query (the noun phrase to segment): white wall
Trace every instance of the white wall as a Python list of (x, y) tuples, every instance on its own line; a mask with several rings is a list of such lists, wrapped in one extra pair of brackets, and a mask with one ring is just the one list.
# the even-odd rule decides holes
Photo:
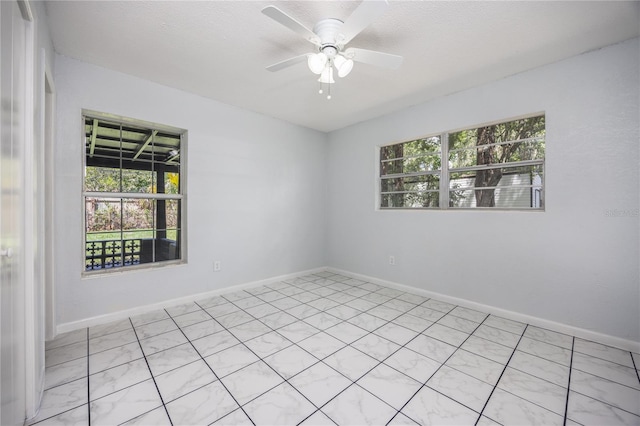
[[(635, 39), (452, 95), (329, 134), (328, 156), (328, 262), (334, 267), (627, 339), (640, 342), (639, 246), (639, 217), (609, 217), (606, 210), (636, 210), (639, 206), (639, 40)], [(376, 211), (376, 146), (483, 123), (542, 111), (546, 113), (546, 212), (454, 211)], [(390, 267), (387, 256), (395, 255), (397, 265)]]
[[(167, 300), (325, 265), (325, 191), (326, 135), (143, 80), (61, 56), (56, 56), (57, 121), (55, 185), (57, 321), (59, 325)], [(82, 279), (83, 258), (81, 185), (83, 145), (81, 113), (84, 108), (188, 129), (188, 264), (143, 271), (131, 271)], [(222, 271), (213, 273), (213, 260), (221, 261)]]

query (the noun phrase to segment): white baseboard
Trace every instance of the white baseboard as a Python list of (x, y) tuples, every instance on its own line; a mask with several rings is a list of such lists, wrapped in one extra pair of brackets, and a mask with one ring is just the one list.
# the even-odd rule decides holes
[(569, 335), (630, 351), (640, 353), (640, 342), (625, 339), (577, 327), (503, 309), (463, 299), (406, 285), (384, 280), (369, 276), (335, 268), (327, 267), (327, 271), (390, 287), (457, 305), (502, 317), (534, 326)]
[(88, 318), (76, 321), (59, 324), (56, 328), (56, 335), (67, 332), (103, 324), (124, 319), (156, 310), (175, 306), (210, 297), (265, 285), (297, 277), (325, 271), (328, 268), (322, 267), (255, 281), (226, 287), (206, 292), (199, 293), (142, 306)]

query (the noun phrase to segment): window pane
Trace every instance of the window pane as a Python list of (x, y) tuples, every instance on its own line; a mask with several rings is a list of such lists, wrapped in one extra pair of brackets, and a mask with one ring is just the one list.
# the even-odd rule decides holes
[(179, 209), (181, 202), (178, 200), (165, 200), (166, 222), (166, 229), (177, 229), (179, 226)]
[(87, 166), (85, 169), (85, 173), (84, 190), (90, 192), (120, 192), (120, 169), (114, 168)]
[[(440, 136), (435, 136), (382, 147), (380, 153), (381, 159), (380, 164), (381, 208), (406, 208), (437, 207), (439, 202), (440, 169), (441, 167)], [(409, 175), (423, 173), (416, 176), (398, 176), (391, 178), (384, 177), (391, 175)], [(427, 172), (436, 172), (432, 174)]]
[(536, 165), (528, 165), (509, 167), (500, 167), (492, 169), (485, 169), (460, 172), (450, 172), (450, 189), (504, 186), (521, 185), (532, 185), (533, 176), (540, 176), (542, 179), (543, 171), (543, 164)]
[[(382, 164), (387, 162), (384, 160), (397, 159), (407, 159), (424, 156), (429, 157), (433, 157), (439, 160), (440, 148), (440, 137), (437, 136), (381, 147), (380, 157)], [(391, 173), (399, 173), (404, 171), (399, 170), (390, 172)], [(395, 165), (403, 164), (404, 163), (389, 162)], [(416, 163), (421, 163), (419, 159)], [(430, 163), (431, 159), (426, 162)]]
[(123, 199), (123, 230), (136, 230), (140, 232), (149, 231), (148, 237), (152, 236), (152, 230), (154, 226), (154, 209), (155, 200), (145, 199)]
[(159, 220), (156, 231), (156, 251), (157, 261), (178, 259), (180, 258), (179, 245), (179, 213), (180, 200), (158, 200), (158, 214)]
[(431, 208), (439, 206), (439, 194), (438, 190), (433, 192), (413, 193), (382, 194), (381, 199), (381, 208)]
[(144, 238), (137, 232), (131, 232), (125, 231), (123, 234), (123, 266), (136, 265), (142, 263), (152, 262), (152, 253), (150, 253), (148, 258), (143, 258), (143, 246)]
[(449, 161), (452, 169), (473, 166), (481, 164), (494, 164), (543, 159), (545, 155), (544, 138), (534, 138), (519, 142), (508, 143), (500, 145), (484, 146), (479, 146), (449, 153)]
[(170, 194), (179, 194), (180, 186), (180, 180), (179, 173), (175, 172), (165, 172), (165, 193)]
[(538, 116), (509, 122), (451, 133), (448, 138), (449, 152), (449, 168), (452, 169), (487, 164), (494, 164), (539, 159), (544, 159), (545, 151), (544, 137), (545, 133), (545, 116)]
[(156, 200), (142, 199), (125, 199), (123, 202), (123, 222), (124, 262), (125, 266), (143, 263), (149, 263), (154, 262), (154, 249), (153, 244), (155, 233), (154, 229)]
[(420, 153), (440, 153), (440, 136), (434, 136), (434, 137), (419, 139), (412, 141), (403, 143), (405, 155), (410, 155)]
[(382, 163), (381, 171), (381, 175), (402, 174), (429, 171), (435, 171), (440, 169), (441, 165), (440, 154), (434, 155), (423, 155), (411, 157), (406, 157), (402, 159), (392, 160)]
[(122, 262), (121, 241), (121, 199), (99, 198), (95, 198), (87, 197), (85, 203), (86, 219), (85, 270), (92, 270), (110, 268), (120, 266)]
[[(450, 180), (449, 207), (539, 208), (543, 208), (543, 163), (545, 156), (545, 116), (537, 116), (452, 133), (448, 135)], [(510, 164), (539, 160), (540, 164), (510, 167), (480, 168), (479, 166)], [(457, 171), (455, 169), (477, 167), (481, 170), (465, 171)]]
[[(488, 189), (470, 190), (459, 190), (451, 194), (450, 203), (450, 207), (457, 208), (491, 207), (500, 208), (541, 208), (542, 198), (542, 188), (504, 187), (493, 190)], [(494, 206), (484, 205), (479, 205), (477, 200), (494, 199)]]
[[(151, 170), (152, 164), (147, 162), (144, 166), (148, 168), (147, 170), (142, 170), (122, 169), (122, 192), (133, 193), (156, 193), (154, 174), (155, 173)], [(142, 163), (139, 167), (143, 167)]]
[(149, 263), (153, 262), (153, 230), (133, 230), (131, 231), (123, 231), (123, 243), (124, 247), (123, 256), (124, 266), (136, 265), (143, 263)]
[[(169, 238), (160, 238), (156, 240), (156, 261), (162, 261), (179, 259), (180, 258), (178, 246), (177, 241)], [(171, 230), (175, 233), (177, 230)]]
[(122, 262), (121, 241), (119, 240), (105, 240), (87, 241), (86, 244), (85, 267), (86, 270), (92, 270), (109, 269), (122, 266)]
[(85, 202), (87, 239), (109, 239), (120, 238), (121, 222), (121, 200), (116, 198), (99, 198), (87, 197)]
[(403, 177), (391, 178), (381, 178), (382, 192), (415, 191), (435, 190), (439, 190), (440, 180), (440, 175), (422, 175), (418, 176)]
[(500, 168), (467, 172), (450, 173), (450, 189), (449, 194), (451, 207), (486, 207), (509, 208), (543, 208), (542, 194), (543, 184), (543, 165), (538, 165)]
[(156, 158), (156, 162), (163, 163), (168, 166), (172, 166), (176, 167), (180, 164), (181, 156), (181, 139), (179, 135), (174, 135), (160, 132), (155, 136)]
[(380, 159), (383, 160), (399, 158), (403, 158), (403, 148), (402, 144), (393, 145), (381, 147), (381, 152)]

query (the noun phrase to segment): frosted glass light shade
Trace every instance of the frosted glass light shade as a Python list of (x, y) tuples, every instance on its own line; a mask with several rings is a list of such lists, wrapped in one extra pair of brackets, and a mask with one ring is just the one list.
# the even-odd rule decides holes
[(328, 58), (324, 53), (320, 52), (316, 54), (312, 54), (308, 56), (308, 66), (311, 71), (315, 74), (321, 74), (325, 68)]
[(346, 59), (343, 55), (338, 55), (334, 58), (333, 62), (338, 72), (338, 76), (342, 78), (346, 76), (350, 73), (353, 68), (354, 62), (350, 59)]
[(333, 68), (330, 66), (326, 66), (328, 67), (325, 67), (320, 76), (318, 80), (321, 83), (331, 84), (335, 83), (335, 81), (333, 77)]

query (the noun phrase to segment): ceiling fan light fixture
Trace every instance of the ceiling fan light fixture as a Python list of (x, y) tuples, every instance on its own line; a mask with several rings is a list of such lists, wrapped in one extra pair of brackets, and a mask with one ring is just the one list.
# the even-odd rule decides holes
[(338, 76), (342, 78), (347, 76), (352, 70), (354, 64), (352, 59), (348, 59), (341, 55), (337, 55), (334, 59), (333, 62), (338, 72)]
[(311, 71), (315, 74), (321, 74), (325, 68), (326, 64), (327, 64), (328, 58), (323, 52), (320, 52), (316, 54), (310, 54), (308, 57), (308, 66)]
[(398, 68), (402, 62), (402, 57), (378, 51), (349, 47), (345, 46), (376, 19), (389, 7), (388, 0), (380, 0), (372, 1), (362, 0), (359, 5), (346, 20), (328, 18), (318, 21), (311, 30), (275, 6), (268, 6), (262, 9), (262, 13), (301, 36), (316, 47), (315, 52), (299, 55), (284, 61), (279, 62), (267, 67), (268, 71), (276, 71), (303, 62), (306, 58), (309, 69), (315, 74), (319, 75), (318, 80), (320, 84), (319, 93), (328, 92), (327, 99), (331, 99), (331, 86), (334, 82), (334, 72), (341, 78), (346, 77), (353, 69), (354, 61), (394, 69)]
[(330, 66), (326, 66), (322, 72), (318, 80), (320, 83), (331, 84), (335, 83), (335, 81), (333, 77), (333, 68), (329, 65)]

